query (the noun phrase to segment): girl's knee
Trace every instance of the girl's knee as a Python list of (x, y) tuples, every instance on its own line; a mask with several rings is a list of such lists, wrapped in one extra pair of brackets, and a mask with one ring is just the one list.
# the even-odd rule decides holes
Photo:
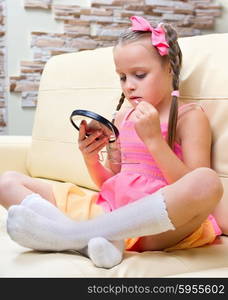
[(0, 176), (0, 191), (5, 190), (12, 187), (12, 185), (15, 185), (15, 183), (20, 183), (22, 174), (19, 173), (15, 171), (8, 171), (4, 173)]
[(203, 167), (201, 168), (195, 169), (192, 173), (192, 185), (188, 188), (190, 188), (191, 193), (194, 193), (198, 199), (202, 199), (204, 205), (214, 206), (219, 202), (222, 197), (223, 193), (223, 186), (221, 181), (217, 173), (213, 170), (209, 168)]
[(211, 169), (207, 168), (198, 168), (187, 174), (178, 181), (172, 185), (166, 187), (166, 193), (165, 197), (168, 204), (167, 207), (169, 215), (171, 219), (177, 226), (181, 226), (187, 222), (189, 222), (195, 218), (201, 216), (204, 218), (212, 212), (220, 200), (222, 196), (223, 192), (223, 187), (221, 181), (218, 176), (216, 172)]

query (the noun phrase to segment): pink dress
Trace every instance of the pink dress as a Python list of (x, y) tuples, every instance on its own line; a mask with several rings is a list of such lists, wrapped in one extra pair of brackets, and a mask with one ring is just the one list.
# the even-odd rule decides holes
[[(111, 211), (132, 202), (136, 201), (145, 196), (152, 194), (168, 184), (161, 171), (156, 164), (151, 154), (136, 132), (134, 126), (134, 122), (128, 119), (134, 109), (131, 109), (125, 116), (120, 126), (120, 135), (119, 137), (122, 163), (120, 172), (105, 181), (98, 195), (97, 201), (96, 203), (102, 206), (107, 211)], [(174, 153), (183, 161), (181, 147), (178, 143), (174, 143)], [(211, 214), (209, 217), (217, 234), (222, 234), (213, 216)], [(166, 138), (168, 131), (168, 127), (167, 123), (161, 123), (161, 131), (164, 138)], [(189, 104), (180, 106), (179, 110), (189, 105)]]

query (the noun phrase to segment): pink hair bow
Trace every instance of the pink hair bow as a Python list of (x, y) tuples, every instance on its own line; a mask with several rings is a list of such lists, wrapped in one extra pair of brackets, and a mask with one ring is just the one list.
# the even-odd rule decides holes
[(167, 55), (168, 53), (169, 44), (167, 43), (164, 30), (160, 24), (155, 28), (152, 27), (149, 22), (142, 17), (137, 16), (133, 16), (129, 19), (132, 21), (132, 25), (131, 30), (134, 31), (148, 31), (152, 33), (151, 35), (152, 45), (157, 48), (158, 51), (161, 56)]

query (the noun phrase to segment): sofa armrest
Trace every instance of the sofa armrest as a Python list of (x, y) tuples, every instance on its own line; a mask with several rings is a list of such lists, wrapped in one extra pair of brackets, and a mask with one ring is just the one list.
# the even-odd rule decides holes
[(26, 167), (26, 163), (28, 150), (30, 147), (32, 139), (31, 136), (0, 136), (0, 174), (6, 171), (11, 170), (12, 170), (24, 173), (24, 174), (28, 174), (27, 168)]

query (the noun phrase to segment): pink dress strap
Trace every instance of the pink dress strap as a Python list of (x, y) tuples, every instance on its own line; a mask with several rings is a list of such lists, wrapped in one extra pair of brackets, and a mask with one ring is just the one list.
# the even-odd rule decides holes
[(129, 117), (132, 112), (133, 112), (135, 108), (130, 108), (125, 114), (122, 121), (121, 121), (120, 126), (120, 128)]
[(195, 108), (197, 109), (201, 109), (203, 112), (204, 110), (200, 104), (196, 103), (186, 103), (188, 104), (183, 104), (179, 106), (178, 110), (179, 114), (180, 114)]
[(123, 118), (122, 122), (124, 122), (128, 119), (130, 115), (135, 109), (134, 107), (132, 108), (130, 108), (126, 113)]

